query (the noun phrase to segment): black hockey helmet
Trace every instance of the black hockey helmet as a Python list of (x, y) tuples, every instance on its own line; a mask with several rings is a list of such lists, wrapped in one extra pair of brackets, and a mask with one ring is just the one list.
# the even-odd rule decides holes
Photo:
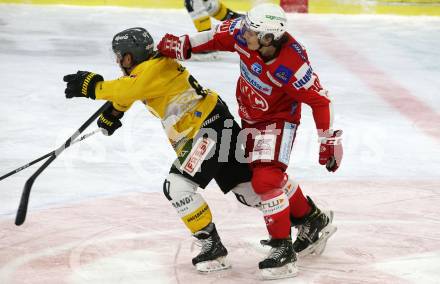
[(112, 43), (112, 47), (113, 51), (118, 57), (122, 58), (125, 54), (130, 53), (133, 57), (134, 62), (138, 64), (149, 59), (153, 55), (154, 51), (154, 41), (153, 39), (146, 29), (139, 27), (134, 28), (130, 28), (116, 34), (113, 38)]

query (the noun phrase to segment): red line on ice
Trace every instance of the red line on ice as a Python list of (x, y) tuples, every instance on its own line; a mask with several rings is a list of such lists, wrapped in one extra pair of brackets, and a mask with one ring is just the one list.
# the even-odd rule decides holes
[(392, 78), (365, 57), (357, 52), (349, 46), (336, 35), (322, 25), (318, 25), (312, 22), (308, 21), (299, 27), (304, 31), (309, 32), (313, 35), (313, 40), (318, 41), (321, 47), (325, 50), (346, 68), (359, 78), (365, 84), (385, 101), (413, 123), (426, 134), (438, 142), (440, 142), (440, 116), (436, 111), (426, 104), (397, 81)]

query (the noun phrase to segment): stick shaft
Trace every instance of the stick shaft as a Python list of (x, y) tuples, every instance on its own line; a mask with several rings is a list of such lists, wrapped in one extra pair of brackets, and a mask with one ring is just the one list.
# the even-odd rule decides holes
[[(55, 154), (55, 150), (53, 151), (48, 153), (24, 165), (16, 169), (15, 169), (8, 173), (0, 177), (0, 181), (25, 169)], [(100, 130), (102, 129), (97, 129), (93, 131), (82, 136), (71, 143), (70, 146), (86, 139), (95, 134), (102, 131)]]
[(80, 127), (71, 137), (67, 139), (65, 143), (57, 149), (56, 148), (55, 152), (26, 182), (23, 190), (21, 198), (16, 217), (15, 223), (18, 227), (23, 224), (26, 218), (29, 200), (30, 193), (34, 182), (44, 169), (48, 167), (65, 149), (69, 147), (72, 143), (92, 122), (97, 119), (100, 114), (112, 105), (112, 102), (107, 102), (103, 105), (82, 125)]

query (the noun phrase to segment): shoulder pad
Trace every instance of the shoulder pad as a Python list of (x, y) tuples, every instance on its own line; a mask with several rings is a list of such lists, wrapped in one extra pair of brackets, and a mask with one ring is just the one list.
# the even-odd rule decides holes
[(297, 42), (293, 42), (288, 44), (290, 49), (292, 50), (301, 57), (302, 60), (306, 62), (308, 61), (307, 56), (307, 54), (305, 50), (304, 46)]
[(227, 20), (223, 22), (217, 26), (216, 31), (218, 33), (223, 33), (227, 32), (232, 35), (236, 29), (240, 27), (239, 23), (241, 22), (241, 18), (237, 18), (235, 19)]

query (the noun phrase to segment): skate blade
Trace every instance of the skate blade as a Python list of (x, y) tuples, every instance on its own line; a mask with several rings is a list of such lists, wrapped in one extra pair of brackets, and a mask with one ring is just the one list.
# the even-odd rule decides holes
[(226, 260), (226, 257), (220, 257), (216, 259), (211, 261), (207, 261), (201, 262), (196, 264), (196, 268), (198, 272), (203, 273), (208, 273), (216, 271), (225, 270), (231, 268), (231, 267), (230, 263)]
[(337, 227), (331, 224), (329, 224), (325, 227), (324, 227), (322, 231), (320, 232), (321, 234), (320, 238), (315, 242), (302, 251), (298, 253), (297, 254), (301, 257), (303, 257), (309, 255), (321, 255), (324, 251), (325, 250), (328, 239), (337, 231)]
[(295, 277), (298, 273), (298, 269), (295, 262), (291, 262), (281, 267), (274, 268), (270, 268), (262, 269), (260, 270), (263, 280), (273, 280), (287, 278)]
[(330, 224), (332, 223), (334, 215), (334, 212), (331, 210), (324, 210), (323, 213), (328, 216), (330, 220), (329, 223)]

